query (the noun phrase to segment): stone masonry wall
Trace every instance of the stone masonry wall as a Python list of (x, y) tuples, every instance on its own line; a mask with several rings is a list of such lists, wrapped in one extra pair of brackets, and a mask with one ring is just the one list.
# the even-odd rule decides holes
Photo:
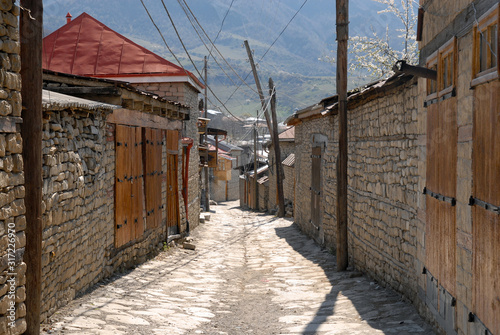
[(411, 81), (394, 89), (383, 97), (360, 106), (349, 112), (349, 163), (348, 167), (349, 179), (349, 252), (351, 264), (369, 274), (380, 282), (388, 285), (415, 301), (417, 290), (417, 274), (419, 270), (416, 266), (417, 242), (417, 197), (419, 193), (418, 184), (418, 159), (417, 142), (418, 138), (417, 115), (417, 107), (418, 91), (416, 81)]
[[(23, 257), (26, 243), (25, 230), (26, 226), (25, 207), (24, 167), (22, 155), (23, 147), (23, 141), (18, 130), (11, 132), (0, 132), (0, 334), (22, 334), (26, 330), (25, 281), (26, 265), (23, 261)], [(14, 1), (0, 1), (0, 60), (1, 64), (0, 77), (0, 122), (9, 121), (9, 118), (21, 118), (21, 78), (19, 73), (21, 68), (18, 20), (20, 10)]]
[(43, 198), (42, 293), (42, 321), (50, 316), (59, 308), (104, 278), (109, 277), (113, 272), (139, 264), (159, 252), (166, 233), (164, 218), (160, 227), (154, 230), (146, 230), (143, 236), (116, 249), (114, 245), (115, 230), (114, 213), (115, 154), (115, 125), (105, 123), (105, 113), (71, 113), (63, 112), (45, 112), (43, 139)]
[[(367, 273), (381, 283), (391, 287), (414, 300), (417, 293), (417, 269), (416, 265), (417, 241), (418, 153), (417, 147), (418, 133), (417, 107), (418, 91), (415, 81), (410, 81), (379, 98), (349, 109), (349, 161), (348, 165), (349, 181), (348, 194), (349, 198), (348, 217), (350, 264)], [(332, 251), (336, 250), (336, 167), (338, 151), (338, 131), (337, 116), (329, 116), (305, 121), (296, 125), (295, 137), (296, 147), (295, 178), (297, 194), (310, 194), (311, 180), (311, 157), (313, 142), (324, 142), (322, 151), (321, 188), (321, 219), (319, 233), (311, 224), (310, 197), (301, 196), (296, 198), (295, 211), (295, 220), (303, 230)]]

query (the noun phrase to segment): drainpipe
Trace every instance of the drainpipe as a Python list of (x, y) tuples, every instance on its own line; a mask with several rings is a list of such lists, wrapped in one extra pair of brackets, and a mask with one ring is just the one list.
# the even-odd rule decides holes
[(189, 225), (188, 208), (188, 189), (189, 167), (189, 163), (190, 151), (193, 145), (193, 139), (189, 138), (183, 138), (182, 140), (182, 144), (185, 145), (187, 144), (186, 150), (185, 161), (183, 180), (183, 186), (182, 193), (184, 201), (186, 214), (187, 228), (187, 233), (189, 233), (190, 229)]
[(400, 60), (396, 62), (396, 63), (393, 67), (393, 71), (397, 73), (398, 74), (402, 73), (415, 76), (417, 77), (421, 77), (433, 80), (437, 80), (437, 71), (433, 70), (423, 67), (418, 66), (414, 66), (407, 64), (405, 60)]

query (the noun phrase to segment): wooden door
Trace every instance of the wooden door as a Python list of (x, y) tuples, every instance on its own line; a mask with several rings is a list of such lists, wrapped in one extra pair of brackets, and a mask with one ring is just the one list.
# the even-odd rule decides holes
[(473, 311), (489, 330), (493, 334), (500, 334), (500, 217), (498, 213), (500, 205), (500, 103), (499, 95), (500, 89), (500, 82), (496, 81), (485, 84), (476, 87), (474, 93), (473, 168), (473, 211)]
[(171, 232), (180, 230), (179, 223), (180, 220), (179, 215), (179, 198), (178, 175), (178, 151), (179, 135), (178, 131), (171, 130), (167, 130), (166, 136), (167, 154), (167, 175), (166, 179), (167, 183), (167, 226)]
[(115, 178), (115, 247), (119, 247), (130, 241), (142, 236), (144, 230), (143, 219), (143, 206), (142, 149), (141, 128), (121, 125), (117, 125), (115, 136), (116, 159)]
[(457, 113), (456, 98), (450, 98), (427, 107), (427, 151), (426, 198), (426, 267), (437, 280), (439, 284), (454, 297), (456, 292), (456, 206), (457, 158)]
[(147, 229), (153, 229), (159, 227), (162, 219), (161, 190), (162, 181), (161, 180), (162, 169), (161, 158), (162, 157), (161, 130), (158, 129), (144, 128), (143, 133), (143, 137), (144, 147), (143, 151), (144, 155), (145, 185), (145, 189), (146, 223)]
[(320, 227), (321, 215), (320, 203), (321, 197), (321, 146), (316, 146), (312, 148), (312, 156), (311, 183), (311, 222), (314, 228), (319, 231)]

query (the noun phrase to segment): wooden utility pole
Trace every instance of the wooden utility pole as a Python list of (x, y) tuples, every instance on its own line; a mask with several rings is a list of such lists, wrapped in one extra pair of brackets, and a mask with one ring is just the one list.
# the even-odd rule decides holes
[[(266, 120), (267, 126), (268, 126), (269, 134), (272, 134), (272, 126), (271, 122), (265, 101), (257, 71), (254, 61), (252, 53), (247, 40), (244, 41), (244, 42), (253, 74), (256, 85), (261, 103), (262, 109), (263, 109)], [(274, 142), (273, 138), (271, 136), (271, 139), (273, 143), (273, 145), (277, 145)]]
[(278, 199), (278, 217), (284, 217), (285, 215), (284, 193), (283, 190), (283, 179), (281, 161), (281, 156), (279, 144), (278, 130), (278, 126), (276, 112), (276, 96), (275, 87), (272, 78), (269, 78), (269, 92), (271, 99), (270, 103), (273, 127), (273, 131), (272, 136), (273, 138), (275, 155), (276, 167), (276, 176)]
[[(207, 148), (205, 155), (205, 161), (207, 165), (204, 169), (205, 183), (205, 208), (208, 213), (210, 211), (209, 182), (209, 173), (208, 160), (209, 156), (208, 151), (208, 143), (207, 139), (208, 135), (208, 126), (206, 127), (204, 139)], [(208, 114), (208, 104), (207, 106), (208, 99), (207, 94), (208, 80), (207, 82), (208, 74), (208, 65), (207, 58), (205, 55), (204, 59), (204, 63), (205, 75), (204, 79), (205, 85), (205, 100), (204, 107), (205, 109), (204, 114), (204, 118), (207, 118)]]
[(346, 271), (348, 264), (348, 233), (347, 229), (348, 217), (347, 213), (348, 183), (347, 166), (348, 168), (348, 158), (347, 95), (347, 80), (348, 34), (348, 0), (336, 0), (336, 9), (337, 51), (337, 89), (338, 99), (339, 131), (339, 154), (337, 168), (337, 255), (337, 271)]
[(257, 210), (258, 208), (258, 186), (257, 179), (258, 175), (257, 172), (258, 168), (257, 147), (257, 120), (254, 125), (254, 182), (254, 207), (253, 209)]
[[(271, 142), (276, 151), (280, 153), (279, 141), (276, 132), (276, 139), (273, 133), (273, 126), (271, 122), (262, 90), (256, 67), (254, 61), (252, 53), (247, 40), (244, 41), (244, 42), (253, 74), (254, 78), (256, 84), (260, 99), (262, 108), (265, 116), (268, 129), (271, 136)], [(278, 216), (283, 217), (284, 215), (284, 197), (280, 197), (278, 194), (278, 205), (279, 207)], [(278, 177), (281, 182), (281, 191), (283, 194), (282, 182), (282, 178)], [(276, 131), (277, 133), (277, 125), (276, 120), (272, 119), (275, 123)], [(279, 156), (276, 156), (277, 162), (281, 163), (281, 160), (277, 161)], [(277, 176), (280, 176), (279, 172)], [(279, 189), (279, 183), (278, 185), (278, 191)]]
[(24, 260), (27, 265), (26, 278), (26, 315), (27, 329), (25, 334), (32, 335), (40, 334), (41, 286), (42, 268), (41, 264), (42, 250), (42, 108), (42, 43), (43, 21), (43, 7), (42, 0), (21, 0), (21, 6), (29, 10), (21, 10), (20, 24), (21, 54), (22, 67), (21, 72), (22, 88), (21, 92), (23, 109), (22, 113), (23, 123), (21, 129), (21, 133), (23, 141), (23, 157), (25, 169), (25, 200), (27, 225), (25, 232), (27, 241), (24, 256)]

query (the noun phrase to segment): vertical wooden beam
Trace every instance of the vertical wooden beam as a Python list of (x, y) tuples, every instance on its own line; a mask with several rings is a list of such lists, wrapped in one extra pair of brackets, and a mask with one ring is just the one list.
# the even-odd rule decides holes
[[(252, 70), (255, 82), (258, 92), (261, 103), (262, 108), (264, 112), (265, 117), (268, 128), (269, 134), (272, 134), (272, 127), (270, 118), (265, 101), (257, 71), (254, 61), (252, 52), (251, 52), (248, 41), (246, 39), (244, 42), (249, 60)], [(271, 140), (274, 146), (275, 144), (273, 138), (271, 135)]]
[(41, 295), (41, 284), (42, 268), (41, 264), (42, 248), (42, 134), (42, 42), (43, 20), (43, 7), (42, 0), (21, 0), (21, 6), (29, 10), (22, 10), (20, 20), (21, 55), (22, 65), (21, 71), (23, 104), (21, 133), (23, 140), (23, 155), (25, 170), (25, 200), (27, 225), (25, 233), (27, 242), (24, 256), (24, 260), (27, 265), (26, 280), (26, 315), (27, 329), (25, 334), (32, 335), (38, 335), (40, 331)]
[(257, 172), (258, 168), (257, 149), (257, 122), (256, 120), (254, 127), (254, 182), (254, 200), (254, 207), (253, 209), (257, 210), (258, 208), (258, 186), (257, 179), (258, 175)]
[(285, 215), (284, 193), (283, 188), (283, 176), (281, 162), (282, 161), (281, 156), (279, 141), (278, 132), (278, 126), (276, 112), (276, 95), (274, 83), (272, 79), (273, 78), (269, 78), (269, 92), (271, 99), (270, 103), (271, 107), (271, 111), (273, 127), (273, 131), (272, 135), (274, 144), (274, 148), (276, 161), (276, 176), (278, 199), (278, 217), (284, 217)]
[(337, 90), (339, 105), (339, 154), (337, 168), (337, 252), (337, 271), (346, 271), (348, 264), (348, 233), (347, 229), (348, 219), (347, 211), (348, 183), (347, 166), (348, 168), (348, 159), (347, 94), (347, 68), (348, 46), (348, 0), (336, 0), (336, 12), (337, 44)]
[[(205, 155), (205, 161), (207, 165), (204, 169), (205, 183), (205, 207), (206, 213), (210, 211), (210, 203), (209, 184), (209, 171), (208, 162), (209, 154), (207, 138), (208, 134), (208, 128), (206, 128), (204, 136), (205, 144), (207, 148)], [(207, 91), (208, 83), (207, 79), (208, 75), (208, 63), (206, 55), (204, 61), (204, 67), (205, 71), (204, 75), (205, 93), (204, 107), (205, 109), (204, 114), (204, 118), (207, 118), (208, 114), (208, 100)]]

